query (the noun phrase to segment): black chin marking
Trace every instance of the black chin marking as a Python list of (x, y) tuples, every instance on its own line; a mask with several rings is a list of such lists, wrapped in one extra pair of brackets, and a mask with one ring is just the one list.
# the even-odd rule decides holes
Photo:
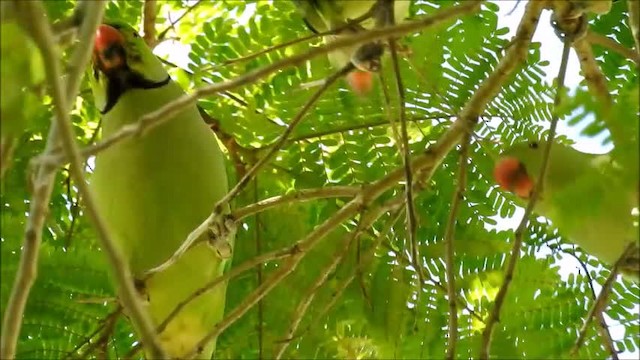
[(307, 28), (314, 33), (317, 34), (320, 32), (312, 26), (306, 18), (303, 18), (303, 20)]
[(127, 67), (115, 70), (105, 74), (107, 78), (106, 104), (104, 109), (100, 111), (101, 114), (105, 114), (111, 110), (117, 103), (121, 95), (131, 89), (152, 89), (161, 87), (169, 83), (171, 79), (170, 76), (159, 82), (154, 82), (145, 78), (140, 74)]

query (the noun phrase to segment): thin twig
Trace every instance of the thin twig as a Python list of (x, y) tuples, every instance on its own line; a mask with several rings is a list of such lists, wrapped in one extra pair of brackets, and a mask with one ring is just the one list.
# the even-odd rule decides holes
[[(176, 306), (159, 325), (156, 330), (158, 334), (162, 333), (170, 322), (181, 312), (184, 307), (202, 295), (212, 290), (219, 285), (227, 282), (230, 280), (255, 267), (269, 262), (288, 258), (299, 250), (295, 245), (275, 250), (256, 256), (234, 267), (229, 271), (218, 277), (210, 281), (202, 287), (198, 289), (186, 298), (177, 304)], [(140, 348), (142, 344), (139, 343), (130, 350), (126, 358), (132, 357)]]
[[(474, 318), (481, 323), (485, 324), (485, 319), (481, 315), (471, 308), (465, 300), (461, 295), (457, 295), (456, 300), (459, 306), (463, 307)], [(427, 274), (422, 274), (425, 281), (422, 285), (423, 287), (429, 284), (431, 284), (444, 295), (447, 295), (448, 292), (447, 287), (437, 280), (433, 278)], [(410, 264), (411, 262), (405, 253), (396, 250), (389, 244), (385, 243), (386, 249), (393, 253), (397, 258), (401, 259), (404, 264)]]
[(6, 171), (11, 164), (12, 158), (16, 143), (16, 137), (6, 134), (2, 134), (0, 138), (0, 180), (2, 180)]
[(318, 321), (322, 321), (330, 310), (340, 298), (342, 294), (355, 278), (364, 268), (368, 266), (375, 257), (376, 251), (392, 228), (400, 218), (404, 210), (401, 206), (402, 202), (398, 202), (394, 213), (390, 216), (389, 221), (385, 226), (382, 231), (379, 232), (370, 248), (360, 259), (360, 260), (349, 276), (336, 286), (335, 290), (331, 295), (330, 299), (316, 315), (312, 318), (310, 323), (300, 332), (296, 335), (290, 334), (290, 337), (282, 340), (281, 341), (289, 343), (296, 338), (300, 337), (311, 329), (316, 327)]
[[(274, 287), (294, 270), (311, 248), (315, 247), (326, 235), (344, 222), (352, 217), (361, 209), (369, 205), (389, 188), (398, 182), (404, 175), (403, 169), (399, 169), (379, 180), (367, 186), (352, 200), (337, 211), (334, 215), (318, 226), (304, 238), (296, 242), (292, 247), (296, 252), (289, 257), (285, 264), (257, 289), (246, 297), (244, 301), (233, 310), (221, 321), (198, 343), (193, 351), (189, 354), (189, 358), (197, 355), (197, 350), (203, 348), (203, 345), (215, 338), (243, 315), (261, 299), (269, 293)], [(426, 158), (416, 162), (426, 167), (435, 163), (439, 164), (450, 149), (445, 142), (439, 150), (436, 146), (425, 155)], [(455, 131), (455, 126), (448, 131)]]
[(458, 171), (458, 181), (456, 189), (453, 195), (450, 212), (445, 233), (445, 259), (447, 286), (447, 294), (449, 309), (448, 341), (446, 355), (446, 359), (451, 360), (455, 358), (455, 354), (458, 332), (457, 303), (456, 305), (457, 293), (455, 283), (454, 243), (455, 227), (459, 205), (463, 198), (466, 187), (466, 179), (468, 163), (468, 151), (471, 135), (467, 134), (461, 143)]
[[(399, 62), (397, 54), (397, 43), (394, 38), (390, 38), (389, 42), (391, 50), (391, 58), (395, 76), (397, 95), (399, 104), (398, 109), (398, 120), (400, 124), (400, 131), (402, 147), (402, 153), (405, 181), (405, 187), (407, 223), (407, 234), (411, 245), (412, 261), (412, 266), (414, 267), (419, 279), (419, 283), (423, 283), (422, 274), (420, 270), (422, 260), (419, 253), (419, 245), (416, 237), (417, 225), (415, 206), (413, 201), (414, 197), (413, 192), (413, 172), (411, 166), (411, 153), (409, 145), (409, 137), (407, 131), (405, 91), (401, 76)], [(420, 290), (418, 296), (417, 302), (419, 302)]]
[(607, 81), (595, 59), (591, 45), (584, 36), (583, 38), (573, 42), (573, 47), (579, 59), (581, 68), (589, 90), (595, 98), (599, 100), (602, 106), (602, 118), (611, 134), (611, 138), (614, 146), (624, 143), (626, 138), (628, 138), (627, 132), (625, 128), (621, 127), (621, 123), (611, 116), (611, 110), (613, 103), (610, 92), (607, 85)]
[(65, 249), (69, 249), (71, 245), (72, 237), (73, 239), (74, 232), (77, 222), (77, 220), (80, 214), (80, 198), (78, 193), (75, 200), (70, 196), (68, 198), (73, 201), (69, 209), (69, 212), (71, 216), (71, 221), (65, 236), (64, 247)]
[[(532, 194), (521, 221), (515, 233), (515, 237), (504, 277), (504, 281), (495, 297), (494, 306), (487, 321), (487, 324), (482, 334), (482, 342), (480, 354), (480, 359), (488, 359), (494, 330), (496, 325), (499, 321), (500, 311), (506, 298), (507, 292), (511, 283), (517, 262), (519, 258), (524, 235), (529, 217), (532, 212), (539, 195), (543, 190), (542, 186), (544, 182), (541, 180), (535, 184)], [(556, 95), (554, 102), (555, 109), (559, 108), (564, 92), (564, 82), (570, 49), (571, 41), (568, 36), (565, 39), (561, 63), (557, 79)], [(537, 179), (544, 179), (546, 175), (548, 160), (558, 121), (558, 111), (554, 111), (551, 121), (547, 143), (544, 149), (541, 167), (539, 175)]]
[(226, 282), (251, 269), (257, 266), (268, 262), (286, 258), (292, 256), (296, 250), (295, 246), (268, 252), (254, 257), (237, 266), (234, 267), (223, 275), (211, 281), (201, 288), (196, 291), (177, 305), (167, 317), (158, 327), (157, 331), (160, 333), (164, 330), (170, 321), (189, 303), (201, 295), (213, 289), (220, 284)]
[[(619, 360), (618, 353), (615, 348), (608, 326), (602, 312), (596, 312), (595, 316), (597, 317), (598, 323), (598, 331), (603, 340), (604, 345), (610, 355), (612, 360)], [(564, 252), (574, 257), (578, 262), (584, 271), (587, 278), (587, 280), (593, 301), (596, 302), (597, 296), (593, 284), (593, 280), (591, 276), (585, 263), (573, 252)]]
[(628, 11), (628, 21), (634, 41), (635, 45), (635, 52), (640, 54), (640, 1), (627, 1)]
[(145, 0), (144, 2), (142, 14), (143, 22), (143, 38), (145, 42), (149, 47), (149, 48), (153, 49), (157, 43), (156, 33), (155, 28), (156, 17), (157, 11), (157, 4), (156, 0)]
[(626, 247), (623, 253), (613, 266), (610, 273), (602, 287), (600, 293), (590, 309), (589, 313), (588, 313), (583, 325), (580, 330), (579, 335), (571, 351), (572, 356), (576, 354), (583, 343), (590, 323), (594, 316), (599, 313), (601, 314), (604, 309), (609, 294), (621, 266), (627, 259), (629, 255), (636, 251), (635, 247), (636, 245), (634, 241), (631, 241)]
[(154, 111), (143, 116), (134, 123), (122, 127), (120, 131), (92, 146), (85, 148), (82, 152), (84, 156), (94, 155), (131, 136), (139, 136), (159, 125), (173, 118), (175, 114), (194, 103), (201, 98), (244, 85), (252, 83), (268, 75), (291, 66), (296, 66), (314, 57), (339, 49), (391, 36), (399, 36), (440, 24), (453, 18), (472, 13), (478, 10), (481, 2), (467, 2), (462, 5), (443, 9), (432, 15), (421, 19), (386, 28), (360, 32), (352, 36), (346, 36), (332, 42), (282, 60), (252, 71), (230, 80), (196, 89), (190, 94), (186, 94)]
[(98, 321), (99, 325), (94, 332), (87, 336), (73, 349), (67, 353), (66, 360), (72, 357), (76, 351), (80, 350), (84, 346), (90, 343), (93, 338), (101, 331), (102, 331), (105, 326), (106, 322), (113, 316), (121, 311), (121, 307), (122, 306), (118, 305), (115, 310), (109, 313), (102, 319)]
[[(361, 216), (356, 229), (350, 233), (343, 237), (340, 245), (335, 252), (331, 260), (320, 272), (320, 274), (312, 284), (311, 284), (293, 312), (291, 318), (291, 322), (285, 336), (286, 339), (291, 339), (315, 297), (319, 289), (325, 284), (329, 277), (346, 256), (350, 247), (354, 239), (358, 238), (362, 233), (364, 228), (368, 228), (373, 223), (370, 218), (364, 219)], [(274, 350), (274, 354), (275, 359), (280, 359), (286, 350), (290, 342), (286, 341), (280, 343), (278, 347)]]
[[(247, 108), (250, 107), (248, 103), (238, 96), (228, 91), (224, 91), (220, 93), (220, 95), (230, 99), (240, 106)], [(187, 68), (181, 67), (165, 59), (159, 58), (160, 61), (174, 68), (180, 69), (188, 75), (190, 79), (194, 79), (195, 72)], [(254, 107), (253, 112), (262, 116), (268, 121), (276, 126), (280, 126), (279, 122), (271, 118), (260, 109)], [(206, 121), (207, 119), (215, 120), (214, 123), (219, 123), (219, 120), (212, 118), (201, 106), (197, 105), (200, 113)], [(221, 139), (232, 137), (230, 134), (222, 133), (218, 125), (218, 129), (213, 129)], [(204, 83), (209, 84), (214, 84), (214, 81), (206, 78), (199, 79)], [(200, 68), (199, 72), (202, 73), (206, 71)]]
[(640, 63), (640, 54), (631, 49), (624, 46), (614, 40), (595, 32), (589, 30), (586, 35), (586, 40), (592, 44), (599, 45), (615, 52), (621, 55), (626, 58), (635, 62), (637, 67)]
[[(15, 356), (16, 345), (28, 296), (37, 276), (38, 254), (42, 238), (42, 231), (47, 211), (47, 205), (52, 191), (55, 178), (55, 167), (43, 164), (37, 171), (29, 212), (18, 270), (5, 311), (0, 342), (0, 358), (9, 359)], [(13, 5), (18, 9), (17, 13), (22, 14), (21, 21), (24, 27), (32, 32), (31, 36), (37, 41), (34, 28), (40, 28), (44, 27), (49, 31), (48, 48), (52, 47), (50, 29), (39, 2), (35, 3), (14, 1)], [(67, 80), (67, 98), (71, 99), (77, 92), (82, 72), (88, 62), (91, 47), (78, 46), (72, 55), (70, 71)], [(101, 18), (104, 4), (99, 3), (94, 6), (88, 7), (81, 33), (81, 40), (92, 37), (98, 22)], [(52, 153), (59, 144), (60, 132), (57, 121), (51, 124), (44, 153)], [(60, 86), (59, 78), (51, 79), (48, 73), (47, 80), (55, 82)], [(54, 55), (48, 54), (55, 59), (49, 61), (58, 62)], [(62, 112), (67, 111), (66, 107), (58, 110)], [(34, 12), (40, 16), (30, 16)], [(45, 51), (41, 49), (43, 56)]]
[(260, 285), (257, 289), (246, 297), (243, 302), (232, 311), (209, 332), (203, 339), (199, 341), (191, 352), (187, 354), (186, 359), (191, 359), (201, 354), (199, 349), (205, 348), (203, 346), (219, 336), (222, 332), (241, 317), (278, 284), (298, 265), (300, 260), (303, 256), (304, 252), (300, 252), (289, 257), (287, 261), (282, 265), (281, 269), (274, 274)]
[(280, 205), (295, 202), (303, 202), (318, 199), (325, 199), (335, 197), (352, 197), (357, 195), (362, 188), (354, 186), (333, 186), (328, 187), (309, 189), (303, 189), (288, 194), (276, 196), (261, 200), (253, 204), (232, 211), (231, 216), (238, 221), (250, 216)]
[[(392, 135), (397, 149), (399, 154), (404, 154), (401, 137), (397, 128), (396, 120), (392, 112), (392, 108), (391, 97), (389, 93), (388, 87), (381, 71), (378, 77), (380, 81), (381, 86), (380, 87), (383, 94), (384, 104), (386, 119), (382, 119), (377, 122), (380, 124), (388, 125), (391, 130)], [(354, 130), (355, 126), (344, 126), (336, 131), (343, 133), (343, 129), (347, 131)], [(358, 128), (363, 128), (358, 125)], [(332, 129), (331, 132), (335, 132)]]
[(174, 28), (175, 25), (180, 21), (190, 12), (202, 3), (202, 0), (198, 0), (198, 1), (186, 9), (176, 20), (172, 21), (168, 27), (158, 34), (157, 39), (158, 41), (162, 41), (170, 29)]
[[(320, 38), (327, 35), (338, 34), (347, 29), (371, 17), (370, 11), (358, 18), (326, 31), (320, 32), (314, 32), (311, 34), (306, 36), (268, 47), (264, 49), (245, 56), (227, 60), (213, 66), (203, 67), (202, 71), (204, 72), (213, 71), (232, 64), (249, 61), (265, 54), (303, 42), (316, 38)], [(324, 80), (323, 78), (317, 85), (321, 85)]]
[[(108, 314), (104, 318), (99, 321), (100, 325), (93, 333), (88, 336), (81, 342), (71, 351), (67, 355), (64, 359), (69, 359), (73, 357), (80, 359), (84, 359), (88, 358), (88, 356), (96, 347), (100, 345), (101, 340), (110, 334), (113, 326), (118, 318), (122, 312), (122, 307), (119, 303), (114, 310)], [(76, 351), (80, 350), (83, 346), (89, 344), (89, 345), (82, 353), (77, 356), (75, 356)], [(99, 340), (91, 342), (94, 337), (101, 332), (103, 333)]]
[[(229, 326), (236, 321), (250, 309), (261, 299), (294, 270), (307, 253), (328, 233), (345, 221), (350, 218), (360, 209), (367, 205), (362, 200), (370, 198), (365, 196), (359, 196), (339, 210), (333, 216), (317, 227), (303, 239), (295, 243), (291, 248), (296, 250), (278, 270), (258, 288), (246, 297), (242, 303), (235, 308), (221, 321), (197, 344), (195, 348), (186, 358), (191, 358), (197, 354), (197, 350), (224, 331)], [(382, 216), (382, 212), (378, 212), (378, 216)]]
[(214, 208), (217, 208), (227, 203), (236, 196), (260, 169), (265, 164), (281, 149), (295, 128), (302, 120), (311, 108), (327, 90), (328, 88), (340, 78), (344, 76), (352, 68), (348, 66), (335, 73), (327, 79), (326, 83), (313, 94), (292, 120), (286, 129), (273, 146), (269, 150), (266, 155), (262, 157), (224, 197), (218, 201)]
[[(334, 30), (318, 34), (313, 33), (313, 34), (268, 47), (260, 51), (252, 53), (248, 55), (232, 59), (227, 60), (220, 63), (212, 66), (204, 67), (201, 71), (205, 72), (209, 71), (213, 71), (232, 64), (251, 60), (265, 54), (303, 42), (327, 34), (332, 34), (338, 31)], [(324, 78), (320, 81), (324, 82)]]
[[(258, 359), (263, 360), (264, 338), (264, 304), (262, 300), (258, 304), (258, 309), (257, 314), (258, 320), (257, 324), (258, 340)], [(261, 254), (262, 252), (262, 239), (261, 234), (262, 234), (260, 213), (259, 212), (255, 214), (254, 222), (255, 220), (254, 232), (256, 249), (256, 255)], [(258, 288), (263, 282), (263, 264), (258, 264), (256, 267), (256, 278)], [(253, 180), (254, 186), (254, 201), (258, 203), (258, 193), (259, 189), (258, 182), (258, 176)]]

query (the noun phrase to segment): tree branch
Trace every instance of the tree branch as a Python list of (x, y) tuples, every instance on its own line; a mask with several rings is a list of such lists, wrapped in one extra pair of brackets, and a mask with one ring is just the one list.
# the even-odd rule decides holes
[[(263, 353), (264, 349), (264, 304), (262, 300), (258, 304), (257, 316), (258, 348), (258, 359), (264, 359)], [(255, 244), (255, 251), (257, 255), (262, 253), (262, 230), (260, 213), (256, 213), (254, 218), (255, 224), (254, 228)], [(257, 264), (256, 275), (257, 286), (260, 286), (264, 280), (264, 273), (263, 264)], [(253, 191), (254, 201), (258, 202), (258, 192), (259, 188), (258, 183), (258, 177), (256, 177), (253, 182), (254, 186)]]
[(617, 119), (612, 118), (612, 114), (611, 110), (613, 103), (607, 84), (607, 81), (595, 59), (592, 48), (587, 36), (578, 39), (573, 43), (573, 47), (578, 57), (583, 74), (589, 90), (595, 98), (601, 102), (602, 106), (602, 118), (611, 134), (612, 140), (615, 146), (621, 145), (628, 136), (626, 130), (618, 125)]
[[(365, 228), (369, 227), (377, 218), (372, 221), (362, 219), (361, 217), (356, 230), (346, 235), (338, 248), (335, 252), (330, 262), (321, 270), (320, 274), (312, 284), (308, 288), (305, 294), (299, 302), (298, 305), (291, 315), (291, 322), (285, 336), (286, 339), (291, 339), (293, 335), (316, 295), (318, 290), (325, 284), (329, 277), (335, 270), (347, 254), (350, 247), (354, 240), (360, 236)], [(274, 354), (275, 359), (280, 359), (290, 342), (286, 341), (280, 343), (280, 346), (275, 349)]]
[(571, 355), (576, 355), (578, 350), (582, 345), (584, 341), (588, 327), (593, 317), (597, 317), (602, 313), (612, 286), (615, 280), (621, 266), (626, 260), (629, 255), (636, 251), (635, 247), (636, 245), (634, 241), (630, 241), (623, 253), (613, 266), (610, 273), (602, 287), (600, 293), (590, 309), (590, 310), (579, 333), (579, 335), (571, 351)]
[(202, 0), (198, 0), (198, 1), (185, 10), (176, 20), (171, 22), (171, 23), (168, 27), (158, 34), (157, 39), (158, 41), (162, 41), (165, 37), (169, 30), (171, 29), (189, 13), (203, 2)]
[[(320, 131), (312, 134), (303, 134), (296, 137), (292, 137), (287, 141), (290, 143), (309, 140), (326, 136), (343, 133), (345, 132), (381, 126), (390, 126), (394, 133), (397, 131), (391, 122), (389, 121), (394, 119), (388, 114), (387, 118), (382, 118), (378, 120), (372, 120), (368, 122), (360, 124), (351, 124), (338, 127), (324, 131)], [(418, 116), (406, 119), (407, 122), (417, 122), (435, 120), (450, 119), (455, 117), (455, 115), (443, 114), (434, 114), (436, 115)], [(272, 145), (269, 145), (255, 149), (257, 150), (261, 150)]]
[(458, 183), (452, 199), (450, 212), (445, 233), (445, 250), (446, 248), (445, 258), (447, 285), (447, 294), (449, 309), (448, 342), (446, 354), (446, 359), (451, 360), (455, 358), (455, 354), (458, 332), (457, 305), (456, 307), (457, 293), (455, 284), (454, 259), (454, 243), (455, 227), (459, 205), (463, 198), (466, 187), (466, 179), (468, 163), (468, 151), (471, 135), (467, 134), (461, 144), (458, 172)]
[(636, 1), (627, 1), (628, 11), (628, 21), (634, 41), (635, 45), (635, 52), (640, 55), (640, 2)]
[[(609, 353), (612, 360), (619, 360), (618, 353), (614, 346), (608, 326), (602, 312), (596, 312), (595, 316), (597, 317), (598, 323), (598, 330), (603, 340), (605, 347)], [(565, 252), (574, 257), (578, 262), (582, 268), (585, 273), (591, 293), (593, 302), (596, 302), (597, 296), (593, 284), (593, 280), (590, 274), (586, 265), (575, 253), (575, 251), (570, 252)]]
[[(342, 281), (331, 295), (329, 302), (311, 319), (311, 323), (297, 335), (291, 333), (289, 337), (282, 340), (282, 342), (289, 343), (294, 339), (301, 336), (312, 328), (315, 328), (318, 321), (324, 319), (329, 310), (333, 307), (344, 291), (355, 278), (366, 266), (368, 266), (375, 257), (376, 249), (382, 244), (385, 237), (400, 218), (404, 209), (401, 208), (402, 200), (396, 203), (394, 212), (390, 217), (389, 221), (382, 231), (377, 235), (370, 249), (360, 259), (358, 263), (349, 276)], [(388, 209), (388, 206), (383, 206)]]
[(334, 186), (332, 187), (327, 187), (311, 189), (304, 189), (287, 194), (273, 197), (261, 200), (253, 204), (232, 211), (231, 215), (237, 222), (247, 217), (267, 210), (280, 205), (295, 202), (303, 202), (318, 199), (323, 199), (335, 197), (353, 197), (357, 195), (362, 188), (354, 186)]
[[(414, 176), (411, 164), (411, 153), (409, 145), (405, 106), (406, 106), (405, 91), (401, 76), (397, 51), (397, 41), (393, 38), (389, 38), (389, 43), (391, 50), (391, 58), (395, 75), (397, 96), (399, 101), (398, 114), (398, 118), (400, 126), (401, 143), (405, 182), (406, 210), (407, 217), (406, 221), (407, 225), (407, 233), (411, 244), (412, 262), (412, 266), (414, 267), (420, 283), (423, 283), (421, 265), (422, 260), (419, 253), (419, 245), (416, 238), (417, 224), (413, 190)], [(421, 292), (418, 292), (418, 302)]]
[(585, 40), (593, 44), (599, 45), (615, 52), (630, 60), (634, 61), (636, 64), (636, 66), (640, 65), (640, 54), (631, 49), (624, 46), (614, 40), (607, 37), (598, 33), (592, 31), (588, 31)]
[[(36, 170), (36, 178), (26, 226), (25, 235), (18, 270), (5, 311), (0, 342), (0, 358), (9, 359), (15, 356), (16, 345), (22, 322), (22, 318), (28, 297), (37, 275), (38, 254), (42, 238), (42, 231), (47, 211), (47, 205), (52, 192), (55, 175), (55, 167), (44, 164)], [(67, 79), (67, 97), (62, 99), (62, 87), (58, 76), (53, 77), (52, 70), (59, 70), (58, 60), (53, 53), (54, 42), (49, 25), (46, 19), (40, 2), (28, 2), (14, 1), (13, 5), (20, 10), (16, 12), (22, 15), (21, 23), (30, 33), (39, 47), (45, 61), (47, 80), (57, 87), (58, 93), (57, 100), (64, 104), (63, 108), (56, 107), (58, 114), (68, 115), (66, 99), (70, 99), (77, 93), (82, 71), (89, 59), (91, 47), (77, 46), (71, 58), (71, 71)], [(98, 2), (97, 6), (88, 7), (81, 31), (81, 40), (92, 39), (97, 24), (101, 17), (104, 5)], [(60, 125), (65, 120), (63, 116), (52, 123), (49, 132), (45, 149), (45, 154), (52, 153), (58, 145), (61, 136)], [(44, 32), (48, 37), (43, 39), (40, 32)]]
[(156, 18), (157, 10), (157, 4), (156, 0), (145, 0), (143, 6), (142, 16), (143, 20), (143, 38), (146, 44), (152, 49), (156, 46), (157, 42), (155, 27)]
[[(79, 45), (76, 51), (80, 53), (72, 58), (72, 65), (77, 65), (74, 60), (80, 59), (84, 61), (85, 66), (75, 68), (77, 75), (73, 73), (69, 75), (69, 84), (66, 95), (61, 82), (61, 68), (58, 55), (55, 48), (55, 41), (42, 4), (35, 2), (20, 2), (24, 15), (29, 19), (27, 23), (32, 35), (42, 54), (47, 79), (51, 88), (54, 107), (56, 129), (54, 142), (60, 141), (70, 163), (71, 174), (86, 205), (86, 211), (97, 230), (102, 247), (111, 263), (118, 285), (123, 304), (128, 311), (143, 340), (149, 347), (150, 353), (161, 358), (164, 354), (155, 337), (153, 328), (137, 297), (128, 267), (119, 250), (115, 245), (95, 205), (93, 196), (84, 178), (82, 163), (75, 141), (74, 134), (69, 116), (69, 105), (77, 92), (80, 76), (79, 69), (84, 68), (89, 61), (92, 47)], [(94, 11), (88, 11), (81, 30), (91, 44), (98, 24), (102, 17), (105, 2), (101, 2), (90, 8)], [(53, 172), (45, 174), (39, 172), (39, 179), (53, 180)], [(33, 279), (28, 289), (35, 278), (35, 270), (37, 255), (33, 258)], [(24, 304), (17, 315), (19, 320), (24, 309)], [(50, 188), (50, 184), (40, 184), (41, 188)], [(40, 235), (35, 235), (36, 242), (39, 246)], [(23, 293), (28, 296), (28, 290)]]

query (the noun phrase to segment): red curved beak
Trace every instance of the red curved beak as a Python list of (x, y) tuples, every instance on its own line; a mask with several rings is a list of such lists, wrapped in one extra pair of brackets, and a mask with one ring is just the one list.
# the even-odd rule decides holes
[(102, 23), (97, 29), (94, 44), (94, 58), (102, 71), (108, 71), (122, 67), (126, 62), (126, 54), (124, 48), (125, 39), (121, 33), (116, 28)]
[(346, 75), (346, 79), (348, 83), (351, 88), (357, 95), (364, 96), (368, 94), (372, 90), (373, 86), (373, 73), (356, 69)]
[(511, 157), (505, 157), (497, 163), (494, 169), (494, 177), (497, 183), (504, 189), (514, 193), (518, 196), (525, 199), (529, 198), (533, 190), (534, 182), (528, 174), (524, 165), (517, 158)]

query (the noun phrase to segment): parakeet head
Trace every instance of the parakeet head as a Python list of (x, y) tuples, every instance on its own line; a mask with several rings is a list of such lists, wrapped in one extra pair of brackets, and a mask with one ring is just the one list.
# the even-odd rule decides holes
[(540, 169), (542, 157), (542, 152), (545, 146), (545, 143), (537, 141), (516, 144), (504, 151), (494, 167), (494, 177), (499, 186), (504, 189), (515, 194), (521, 198), (528, 199), (531, 195)]
[[(521, 198), (528, 199), (531, 195), (534, 185), (538, 182), (538, 178), (542, 165), (544, 149), (548, 146), (546, 141), (531, 141), (514, 144), (502, 153), (494, 168), (494, 178), (500, 187), (515, 194)], [(598, 163), (604, 161), (607, 156), (582, 153), (563, 143), (554, 143), (550, 152), (543, 190), (545, 193), (556, 192), (574, 184), (578, 178), (583, 182), (589, 182), (591, 177), (586, 175), (599, 173)]]
[(91, 73), (89, 77), (97, 106), (104, 115), (117, 104), (118, 100), (125, 92), (135, 89), (149, 89), (161, 87), (169, 82), (170, 78), (162, 64), (153, 54), (144, 41), (131, 26), (120, 22), (107, 22), (97, 27), (93, 53), (93, 64)]

